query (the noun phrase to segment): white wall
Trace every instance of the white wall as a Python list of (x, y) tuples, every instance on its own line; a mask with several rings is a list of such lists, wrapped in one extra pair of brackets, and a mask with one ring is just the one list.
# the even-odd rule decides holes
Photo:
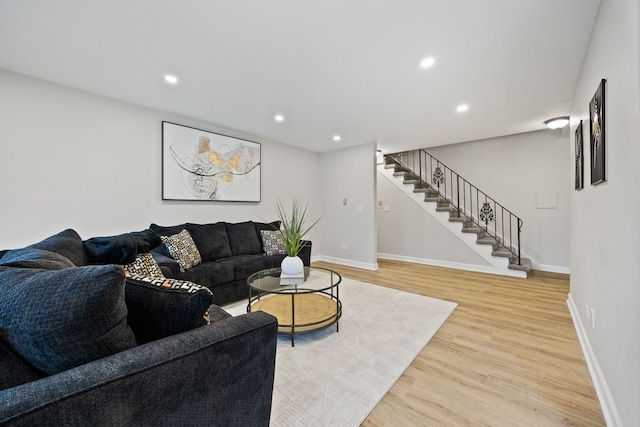
[[(524, 223), (521, 238), (523, 255), (532, 259), (535, 269), (565, 273), (569, 273), (569, 228), (570, 210), (569, 197), (572, 187), (572, 166), (569, 162), (569, 138), (556, 129), (539, 131), (439, 147), (430, 147), (427, 151), (522, 219)], [(536, 192), (557, 192), (558, 202), (558, 209), (536, 209)]]
[[(375, 143), (326, 153), (321, 156), (322, 181), (323, 193), (322, 199), (325, 213), (323, 220), (323, 251), (324, 259), (367, 269), (377, 269), (377, 260), (375, 214), (375, 148)], [(346, 205), (342, 203), (346, 200)]]
[(377, 191), (378, 203), (382, 203), (383, 207), (377, 206), (378, 251), (381, 257), (463, 269), (486, 271), (490, 266), (484, 259), (442, 225), (426, 211), (394, 186), (384, 175), (378, 174)]
[[(0, 160), (0, 248), (20, 247), (32, 243), (66, 228), (73, 228), (85, 239), (93, 236), (117, 234), (147, 228), (151, 222), (168, 225), (190, 222), (242, 221), (247, 220), (276, 219), (274, 205), (278, 197), (287, 205), (293, 197), (301, 197), (320, 208), (313, 214), (322, 215), (322, 204), (318, 203), (322, 185), (319, 154), (258, 138), (211, 124), (141, 107), (0, 70), (0, 142), (2, 149)], [(262, 203), (193, 202), (161, 201), (161, 124), (164, 120), (243, 138), (262, 143)], [(322, 253), (322, 224), (309, 234), (313, 242), (313, 256)], [(295, 179), (291, 179), (292, 167), (295, 171)]]
[[(572, 104), (571, 117), (571, 136), (582, 119), (585, 147), (585, 190), (571, 192), (571, 284), (570, 303), (601, 400), (609, 425), (640, 426), (640, 288), (640, 224), (636, 218), (640, 208), (640, 157), (639, 68), (638, 0), (602, 0), (599, 12)], [(590, 186), (589, 123), (588, 105), (602, 77), (606, 79), (606, 154), (607, 182), (596, 186)], [(586, 310), (586, 304), (594, 309), (594, 328)], [(571, 155), (575, 155), (572, 136)]]

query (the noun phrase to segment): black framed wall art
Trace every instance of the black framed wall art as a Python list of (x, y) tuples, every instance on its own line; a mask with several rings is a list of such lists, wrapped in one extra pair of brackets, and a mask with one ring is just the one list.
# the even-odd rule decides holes
[(162, 121), (162, 200), (191, 200), (259, 202), (261, 198), (261, 144), (169, 122)]
[(591, 184), (596, 185), (605, 181), (606, 156), (605, 143), (606, 130), (605, 115), (605, 79), (602, 79), (592, 99), (589, 104), (590, 124), (590, 143), (591, 165)]
[(578, 190), (583, 189), (584, 185), (584, 161), (583, 140), (582, 119), (576, 128), (575, 135), (575, 189)]

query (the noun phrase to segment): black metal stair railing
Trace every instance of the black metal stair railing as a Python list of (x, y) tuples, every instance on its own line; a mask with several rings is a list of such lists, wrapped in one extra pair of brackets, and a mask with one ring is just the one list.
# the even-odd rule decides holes
[(499, 203), (424, 150), (421, 149), (385, 155), (386, 164), (395, 164), (408, 170), (409, 177), (404, 178), (411, 180), (411, 174), (416, 182), (415, 187), (424, 189), (428, 198), (430, 193), (439, 200), (446, 200), (454, 209), (451, 215), (470, 221), (499, 243), (501, 248), (508, 250), (517, 260), (517, 264), (521, 266), (521, 257), (520, 238), (523, 221)]

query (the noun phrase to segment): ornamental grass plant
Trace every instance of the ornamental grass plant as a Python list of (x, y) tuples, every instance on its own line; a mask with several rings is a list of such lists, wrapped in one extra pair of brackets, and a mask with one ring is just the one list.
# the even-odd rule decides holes
[(277, 214), (281, 223), (281, 230), (283, 243), (287, 256), (296, 257), (304, 246), (302, 240), (309, 231), (320, 221), (321, 217), (314, 220), (308, 218), (309, 211), (308, 207), (308, 203), (304, 204), (300, 199), (293, 199), (292, 206), (290, 213), (288, 213), (279, 198), (276, 205)]

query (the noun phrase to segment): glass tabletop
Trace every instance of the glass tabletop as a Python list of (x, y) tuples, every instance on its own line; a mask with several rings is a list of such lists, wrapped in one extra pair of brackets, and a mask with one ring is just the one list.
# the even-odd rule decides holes
[[(262, 270), (251, 275), (247, 280), (247, 284), (256, 291), (272, 293), (310, 293), (327, 290), (335, 287), (340, 283), (342, 278), (339, 273), (328, 269), (316, 267), (304, 267), (304, 278), (291, 280), (281, 281), (281, 268), (275, 268)], [(282, 284), (284, 283), (294, 283), (292, 284)]]

